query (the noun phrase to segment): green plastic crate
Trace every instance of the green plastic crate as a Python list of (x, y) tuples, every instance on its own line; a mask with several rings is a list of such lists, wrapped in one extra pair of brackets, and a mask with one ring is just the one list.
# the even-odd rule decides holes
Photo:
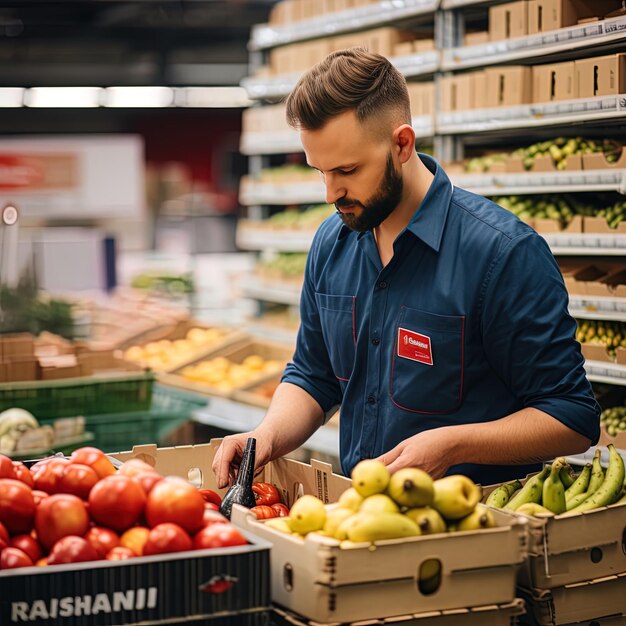
[(123, 413), (114, 413), (85, 416), (85, 429), (94, 434), (94, 441), (89, 444), (99, 448), (106, 452), (116, 452), (130, 449), (135, 445), (159, 443), (176, 427), (189, 420), (193, 411), (206, 405), (207, 398), (156, 384), (153, 389), (151, 406), (145, 411), (131, 411)]
[(30, 411), (39, 421), (43, 420), (80, 415), (84, 416), (146, 410), (150, 408), (155, 375), (149, 371), (139, 372), (125, 372), (113, 375), (85, 377), (46, 381), (30, 381), (6, 383), (0, 383), (0, 411), (10, 408), (18, 407)]

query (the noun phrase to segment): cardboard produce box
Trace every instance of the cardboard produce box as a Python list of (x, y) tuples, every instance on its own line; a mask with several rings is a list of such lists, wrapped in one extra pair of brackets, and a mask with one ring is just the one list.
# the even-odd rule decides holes
[[(615, 618), (626, 615), (626, 573), (620, 575), (582, 582), (548, 590), (519, 590), (526, 603), (527, 616), (523, 619), (522, 624), (538, 624), (542, 626), (558, 626), (584, 622), (595, 625), (602, 623), (598, 618)], [(526, 619), (531, 617), (533, 621)]]
[(626, 222), (620, 222), (615, 229), (610, 228), (605, 217), (591, 217), (585, 216), (583, 220), (583, 228), (585, 233), (610, 234), (626, 234)]
[[(616, 436), (613, 436), (608, 433), (604, 425), (601, 425), (600, 438), (598, 444), (600, 446), (606, 446), (610, 443), (614, 444), (617, 449), (626, 450), (626, 431), (619, 432)], [(618, 348), (618, 356), (621, 351), (626, 352), (626, 350)], [(626, 359), (623, 361), (626, 362)]]
[[(40, 625), (113, 624), (156, 624), (189, 623), (190, 618), (215, 626), (267, 625), (270, 601), (269, 572), (270, 543), (244, 531), (249, 545), (142, 557), (126, 561), (97, 561), (79, 564), (75, 567), (64, 565), (0, 571), (0, 624), (27, 623)], [(135, 455), (148, 459), (161, 473), (188, 477), (189, 470), (198, 466), (198, 457), (184, 447), (158, 450), (155, 445), (135, 448)], [(122, 460), (132, 457), (133, 451), (111, 455)], [(210, 467), (203, 464), (205, 481), (209, 482)]]
[(546, 218), (534, 218), (534, 227), (537, 232), (542, 234), (549, 233), (583, 233), (583, 220), (581, 215), (575, 215), (567, 225), (563, 228), (560, 221), (558, 220)]
[[(159, 374), (159, 380), (168, 385), (203, 394), (225, 397), (232, 397), (234, 391), (247, 387), (254, 383), (260, 383), (281, 374), (293, 353), (293, 347), (289, 347), (284, 344), (255, 340), (237, 343), (229, 347), (211, 353), (209, 357), (205, 357), (192, 362), (184, 367), (176, 369), (171, 373)], [(228, 373), (220, 377), (209, 375), (205, 377), (200, 370), (203, 363), (213, 362), (217, 359), (227, 359), (232, 365), (249, 367), (243, 363), (250, 357), (260, 357), (265, 361), (275, 361), (273, 367), (268, 369), (263, 366), (257, 370), (251, 366), (251, 372), (254, 376), (244, 377)], [(229, 385), (219, 385), (224, 381), (228, 381)], [(182, 375), (186, 372), (192, 378)]]
[(553, 101), (574, 99), (578, 97), (577, 74), (575, 70), (575, 61), (561, 63), (536, 66), (532, 67), (532, 76), (533, 84), (532, 88), (533, 96), (533, 102), (537, 103), (541, 103)]
[(499, 41), (512, 38), (525, 36), (529, 33), (528, 22), (529, 15), (528, 10), (528, 2), (525, 0), (518, 0), (518, 1), (495, 6), (489, 7), (489, 39), (492, 41)]
[(626, 169), (626, 149), (623, 148), (619, 159), (613, 163), (608, 162), (602, 153), (583, 154), (583, 168), (586, 170), (615, 169)]
[(487, 79), (487, 107), (509, 106), (513, 106), (530, 103), (532, 100), (532, 79), (531, 68), (524, 66), (505, 66), (501, 67), (487, 68), (485, 72)]
[(599, 96), (622, 94), (626, 92), (626, 54), (622, 53), (587, 59), (575, 60), (578, 88), (578, 97), (585, 98)]
[(587, 343), (581, 343), (581, 350), (584, 357), (587, 360), (615, 363), (615, 358), (608, 353), (605, 346), (601, 344)]
[[(518, 580), (520, 585), (527, 589), (553, 589), (626, 572), (626, 554), (623, 549), (623, 535), (626, 524), (626, 504), (615, 504), (571, 516), (530, 516), (506, 512), (528, 520), (528, 557), (519, 572)], [(483, 498), (487, 497), (498, 485), (483, 488)], [(521, 483), (528, 481), (528, 476)]]
[(530, 10), (535, 12), (534, 16), (529, 16), (529, 22), (537, 25), (538, 32), (545, 32), (575, 25), (581, 20), (594, 17), (602, 18), (607, 14), (616, 9), (616, 2), (612, 0), (537, 0), (536, 4), (531, 4)]
[[(496, 606), (492, 605), (447, 611), (433, 611), (406, 616), (396, 619), (381, 621), (370, 621), (353, 623), (349, 626), (452, 626), (514, 626), (517, 622), (517, 617), (525, 613), (524, 604), (520, 598), (516, 598), (513, 602)], [(271, 626), (321, 626), (317, 623), (279, 608), (275, 608)]]

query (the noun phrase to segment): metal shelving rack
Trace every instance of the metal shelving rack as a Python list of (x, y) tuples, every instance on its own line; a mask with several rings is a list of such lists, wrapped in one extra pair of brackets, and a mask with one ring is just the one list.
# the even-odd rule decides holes
[[(440, 105), (440, 78), (451, 73), (485, 65), (546, 63), (577, 58), (581, 55), (604, 54), (621, 51), (626, 41), (626, 16), (586, 24), (516, 39), (470, 46), (462, 46), (466, 17), (485, 14), (490, 6), (507, 0), (386, 0), (366, 6), (281, 27), (258, 26), (253, 29), (250, 45), (252, 69), (261, 66), (264, 55), (271, 47), (385, 25), (403, 25), (410, 18), (433, 24), (437, 51), (430, 53), (409, 55), (390, 59), (407, 78), (433, 77), (436, 88), (436, 113), (433, 119), (413, 118), (413, 125), (420, 140), (432, 140), (436, 158), (446, 162), (462, 160), (467, 145), (535, 134), (544, 138), (553, 128), (555, 136), (576, 128), (587, 130), (626, 127), (626, 94), (494, 109), (442, 112)], [(483, 195), (518, 195), (584, 192), (614, 192), (626, 194), (626, 170), (609, 168), (601, 170), (450, 175), (456, 185)], [(325, 194), (320, 182), (287, 185), (249, 183), (240, 198), (252, 221), (268, 216), (268, 205), (292, 205), (323, 202)], [(626, 234), (576, 234), (556, 233), (543, 235), (556, 256), (619, 260), (626, 257)], [(237, 241), (240, 248), (254, 251), (307, 252), (314, 232), (246, 228), (238, 232)], [(270, 155), (302, 152), (296, 132), (243, 137), (241, 149), (250, 156), (250, 173), (255, 174), (268, 164)], [(601, 320), (626, 321), (626, 298), (571, 295), (570, 311), (574, 317)], [(270, 101), (286, 96), (298, 80), (299, 74), (266, 78), (248, 78), (242, 83), (253, 99)], [(242, 293), (251, 298), (297, 306), (300, 289), (253, 279), (242, 283)], [(626, 366), (588, 360), (586, 367), (590, 381), (626, 386)], [(285, 332), (285, 339), (294, 334)]]

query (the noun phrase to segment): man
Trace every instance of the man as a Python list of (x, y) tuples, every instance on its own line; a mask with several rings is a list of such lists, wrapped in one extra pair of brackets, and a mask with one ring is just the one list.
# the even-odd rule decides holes
[(340, 403), (340, 456), (345, 475), (362, 458), (380, 458), (391, 471), (417, 465), (436, 477), (459, 471), (486, 485), (534, 472), (542, 460), (585, 451), (599, 437), (599, 409), (584, 373), (579, 344), (574, 340), (576, 323), (567, 313), (568, 298), (559, 269), (544, 240), (515, 216), (482, 197), (454, 187), (435, 159), (416, 153), (406, 84), (400, 73), (385, 58), (358, 48), (333, 53), (302, 77), (287, 101), (287, 119), (300, 133), (308, 164), (321, 172), (328, 199), (339, 211), (321, 225), (311, 245), (301, 299), (301, 323), (293, 362), (288, 365), (264, 421), (252, 432), (226, 437), (214, 460), (218, 486), (225, 486), (236, 467), (248, 435), (256, 436), (258, 467), (299, 447)]

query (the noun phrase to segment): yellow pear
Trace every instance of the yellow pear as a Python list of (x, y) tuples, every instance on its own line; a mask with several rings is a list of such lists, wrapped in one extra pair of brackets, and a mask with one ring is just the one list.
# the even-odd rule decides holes
[(404, 468), (397, 471), (392, 475), (386, 492), (401, 506), (414, 507), (428, 506), (432, 503), (433, 497), (433, 481), (428, 473), (418, 468)]
[(514, 512), (528, 515), (532, 515), (543, 514), (554, 515), (554, 513), (545, 507), (537, 503), (531, 502), (527, 502), (518, 507)]
[(348, 539), (354, 542), (372, 542), (382, 540), (418, 536), (420, 532), (416, 524), (409, 518), (399, 513), (379, 512), (381, 513), (359, 513), (356, 521), (348, 527), (347, 531)]
[(305, 495), (296, 500), (289, 513), (289, 524), (292, 531), (298, 533), (303, 534), (320, 530), (323, 528), (326, 520), (326, 512), (323, 502), (317, 498), (311, 495)]
[(352, 486), (361, 496), (365, 497), (384, 492), (389, 483), (390, 477), (389, 473), (385, 465), (381, 462), (376, 460), (369, 459), (358, 462), (353, 469), (351, 474)]
[(291, 527), (288, 518), (282, 517), (284, 518), (271, 518), (264, 522), (264, 525), (283, 533), (290, 534), (292, 533)]
[(398, 513), (400, 512), (399, 508), (393, 500), (388, 496), (384, 494), (376, 494), (367, 497), (363, 500), (359, 508), (359, 512), (368, 513), (376, 513), (381, 512)]
[(495, 527), (496, 525), (495, 519), (493, 513), (487, 507), (477, 506), (472, 513), (458, 521), (457, 531), (462, 531), (475, 530)]
[(343, 508), (347, 508), (357, 512), (364, 498), (352, 487), (342, 493), (338, 500), (338, 504)]
[(457, 520), (467, 516), (473, 511), (476, 505), (480, 501), (481, 495), (481, 488), (466, 476), (458, 474), (444, 477), (434, 482), (434, 497), (432, 505), (442, 516), (448, 520)]
[(326, 521), (322, 530), (329, 536), (334, 537), (339, 527), (343, 521), (355, 514), (354, 510), (338, 507), (326, 511)]
[(438, 511), (430, 507), (419, 507), (407, 510), (404, 514), (415, 522), (418, 526), (422, 534), (446, 533), (446, 523)]
[(340, 541), (348, 540), (348, 531), (354, 524), (358, 522), (361, 517), (367, 514), (356, 513), (351, 516), (347, 517), (340, 523), (336, 530), (334, 534), (334, 538)]

